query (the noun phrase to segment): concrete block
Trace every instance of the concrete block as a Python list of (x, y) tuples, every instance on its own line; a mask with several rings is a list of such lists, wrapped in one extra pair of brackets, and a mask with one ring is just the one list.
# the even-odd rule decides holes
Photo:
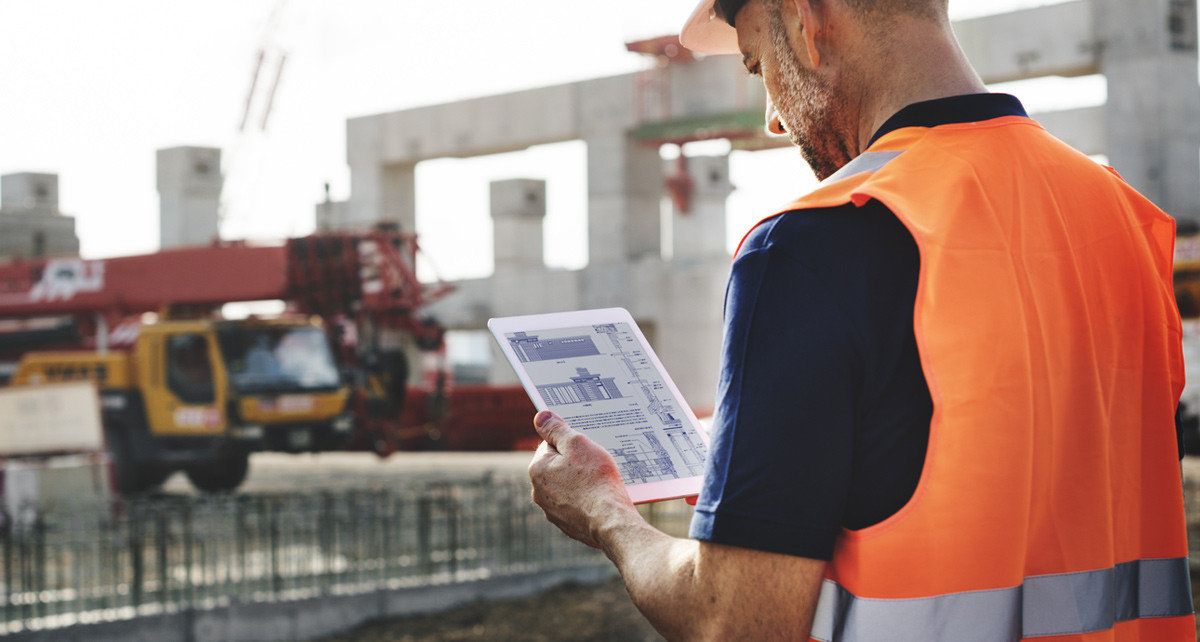
[(160, 197), (160, 243), (163, 248), (207, 244), (219, 236), (219, 203), (223, 180), (221, 174), (221, 152), (218, 148), (196, 147), (176, 147), (157, 151), (157, 185)]
[(626, 248), (628, 200), (617, 194), (603, 196), (595, 195), (589, 199), (588, 222), (589, 267), (626, 261)]
[(59, 204), (59, 182), (57, 174), (24, 172), (0, 176), (0, 213), (23, 210), (36, 209), (40, 211), (57, 212)]
[(315, 223), (315, 229), (319, 232), (323, 232), (365, 228), (351, 228), (350, 209), (347, 201), (326, 201), (317, 204), (314, 209)]
[[(1200, 89), (1196, 84), (1196, 59), (1181, 60), (1177, 53), (1166, 48), (1164, 35), (1161, 50), (1147, 55), (1122, 58), (1105, 57), (1104, 70), (1109, 82), (1109, 98), (1106, 107), (1107, 131), (1107, 147), (1110, 161), (1129, 183), (1161, 207), (1180, 219), (1200, 221), (1200, 201), (1193, 186), (1200, 181), (1200, 130), (1195, 121), (1200, 118)], [(1148, 36), (1136, 41), (1131, 36), (1126, 38), (1126, 46), (1135, 52), (1145, 51), (1141, 44)], [(1124, 8), (1117, 10), (1117, 15), (1124, 15)]]
[[(635, 117), (639, 110), (636, 103), (639, 93), (635, 88), (638, 84), (636, 75), (621, 75), (578, 83), (578, 100), (579, 136), (586, 138), (626, 131), (636, 123)], [(641, 113), (645, 114), (655, 107), (649, 103), (658, 96), (649, 96), (646, 91), (640, 92), (642, 101)]]
[(596, 137), (587, 141), (589, 208), (589, 259), (591, 263), (626, 260), (648, 255), (657, 256), (661, 249), (660, 204), (663, 189), (660, 161), (657, 149), (646, 147), (622, 134)]
[(382, 221), (397, 223), (404, 232), (416, 230), (416, 193), (415, 164), (377, 164), (360, 167), (352, 167), (351, 181), (352, 197), (346, 208), (346, 229), (364, 229)]
[(493, 236), (495, 273), (512, 270), (534, 270), (543, 266), (543, 228), (539, 220), (501, 218), (494, 221), (494, 231)]
[[(366, 144), (365, 150), (350, 149), (348, 156), (352, 166), (374, 162), (408, 164), (431, 158), (481, 155), (526, 149), (529, 145), (570, 140), (580, 137), (576, 86), (572, 84), (523, 91), (354, 119), (348, 126), (348, 142), (350, 146)], [(373, 144), (369, 139), (373, 134), (378, 137)]]
[(593, 262), (584, 273), (581, 285), (581, 304), (585, 308), (626, 307), (632, 304), (627, 294), (629, 267), (629, 263), (621, 262), (598, 264)]
[(157, 150), (157, 185), (161, 196), (166, 192), (173, 196), (219, 196), (223, 182), (221, 175), (221, 150), (217, 148), (186, 146)]
[(7, 212), (0, 215), (0, 257), (25, 257), (79, 255), (79, 242), (75, 230), (75, 218), (56, 214), (52, 215), (30, 211), (22, 212)]
[[(479, 118), (485, 117), (486, 109), (475, 101), (463, 101), (444, 105), (435, 110), (432, 126), (439, 131), (441, 140), (434, 148), (456, 150), (478, 150), (484, 148), (485, 142), (480, 139), (481, 130)], [(452, 151), (447, 156), (458, 156), (463, 154)], [(464, 155), (469, 156), (478, 154), (472, 153)]]
[[(402, 231), (415, 231), (417, 226), (416, 215), (416, 192), (415, 163), (395, 163), (384, 166), (381, 176), (382, 182), (380, 189), (381, 198), (379, 214), (372, 222), (384, 221), (398, 224)], [(356, 225), (361, 222), (356, 220)]]
[(701, 60), (673, 66), (670, 70), (670, 94), (671, 118), (684, 118), (727, 113), (752, 108), (757, 109), (765, 107), (765, 92), (760, 79), (747, 75), (739, 56), (711, 56)]
[(1124, 0), (1091, 0), (1094, 10), (1094, 26), (1104, 45), (1102, 55), (1105, 62), (1117, 59), (1135, 58), (1159, 55), (1167, 50), (1169, 39), (1170, 0), (1141, 0), (1135, 3)]
[(491, 213), (493, 218), (510, 217), (522, 217), (540, 220), (546, 216), (546, 181), (537, 179), (508, 179), (490, 183), (490, 197)]
[(689, 212), (684, 212), (672, 209), (672, 236), (673, 260), (678, 264), (704, 259), (729, 260), (726, 248), (726, 201), (732, 190), (729, 174), (728, 156), (698, 156), (687, 159), (687, 170), (692, 182)]
[(423, 107), (404, 111), (385, 114), (379, 117), (382, 121), (382, 156), (378, 161), (386, 164), (399, 163), (414, 163), (421, 159), (432, 157), (437, 154), (438, 150), (447, 147), (441, 139), (445, 134), (438, 125), (438, 108)]
[[(1101, 43), (1108, 44), (1099, 36), (1094, 24), (1094, 0), (1076, 1), (955, 22), (953, 28), (968, 58), (986, 83), (994, 83), (1050, 75), (1075, 76), (1098, 72)], [(1132, 8), (1142, 3), (1128, 3)]]
[(347, 150), (347, 163), (353, 168), (364, 168), (380, 163), (384, 157), (383, 150), (385, 141), (384, 128), (384, 118), (377, 115), (349, 118), (346, 124)]
[(578, 100), (578, 83), (550, 87), (517, 93), (511, 101), (505, 100), (503, 108), (496, 111), (504, 118), (489, 131), (497, 136), (494, 151), (506, 151), (524, 149), (531, 144), (558, 142), (577, 139), (579, 135)]
[(622, 193), (626, 188), (626, 179), (625, 164), (621, 159), (625, 158), (629, 143), (624, 135), (619, 133), (610, 133), (603, 136), (597, 136), (586, 139), (587, 151), (587, 177), (589, 194), (605, 194)]

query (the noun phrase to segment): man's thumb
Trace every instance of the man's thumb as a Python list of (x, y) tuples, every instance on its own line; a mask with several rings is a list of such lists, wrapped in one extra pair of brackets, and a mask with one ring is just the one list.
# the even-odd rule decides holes
[(535, 429), (542, 438), (551, 446), (556, 446), (562, 435), (565, 430), (569, 430), (564, 420), (552, 411), (544, 410), (535, 415), (534, 422)]

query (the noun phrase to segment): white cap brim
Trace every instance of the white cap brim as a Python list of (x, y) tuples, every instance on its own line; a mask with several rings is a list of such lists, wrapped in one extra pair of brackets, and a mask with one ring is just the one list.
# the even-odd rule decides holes
[(736, 30), (724, 20), (716, 16), (714, 9), (715, 0), (702, 0), (685, 24), (680, 34), (680, 42), (682, 46), (694, 52), (706, 54), (740, 54)]

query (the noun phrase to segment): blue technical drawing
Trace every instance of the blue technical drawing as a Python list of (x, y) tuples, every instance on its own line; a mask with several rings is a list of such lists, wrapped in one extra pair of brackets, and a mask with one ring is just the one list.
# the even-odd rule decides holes
[(613, 377), (603, 377), (598, 374), (592, 374), (585, 368), (576, 368), (578, 375), (570, 378), (569, 382), (540, 385), (536, 388), (548, 406), (554, 406), (622, 398), (623, 396), (616, 385)]
[(593, 326), (593, 330), (608, 337), (612, 344), (617, 356), (621, 359), (632, 376), (636, 378), (642, 392), (648, 403), (647, 410), (658, 416), (664, 427), (669, 428), (682, 426), (682, 419), (676, 417), (672, 414), (673, 408), (669, 403), (659, 398), (648, 383), (642, 378), (641, 369), (634, 363), (633, 358), (644, 358), (640, 351), (635, 351), (633, 355), (627, 354), (622, 346), (618, 335), (622, 333), (628, 333), (623, 324), (620, 330), (616, 324), (598, 324)]
[(508, 340), (520, 362), (545, 361), (599, 355), (600, 353), (592, 338), (586, 335), (573, 336), (554, 339), (540, 339), (535, 335), (529, 335), (523, 331), (508, 335)]
[(644, 433), (637, 436), (642, 439), (633, 438), (623, 441), (621, 447), (610, 450), (621, 471), (624, 483), (633, 484), (674, 479), (679, 477), (671, 457), (656, 435), (652, 433)]
[(667, 433), (668, 438), (691, 475), (701, 475), (704, 471), (704, 464), (706, 449), (703, 443), (695, 439), (687, 432), (680, 430), (672, 430)]

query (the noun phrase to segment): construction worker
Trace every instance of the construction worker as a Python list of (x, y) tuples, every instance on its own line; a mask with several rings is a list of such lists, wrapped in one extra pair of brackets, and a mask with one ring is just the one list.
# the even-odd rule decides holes
[(682, 640), (1004, 641), (1031, 638), (1055, 640), (1194, 640), (1175, 412), (1183, 384), (1180, 323), (1170, 285), (1174, 222), (1115, 175), (1047, 134), (1011, 96), (989, 94), (954, 39), (944, 0), (703, 0), (684, 28), (681, 43), (699, 52), (740, 54), (750, 74), (761, 75), (771, 102), (769, 128), (789, 135), (823, 183), (750, 231), (735, 257), (726, 302), (722, 373), (705, 479), (689, 539), (673, 539), (647, 525), (630, 504), (610, 454), (548, 411), (533, 420), (544, 442), (530, 466), (535, 500), (566, 534), (603, 550), (618, 568), (635, 603), (666, 638)]

